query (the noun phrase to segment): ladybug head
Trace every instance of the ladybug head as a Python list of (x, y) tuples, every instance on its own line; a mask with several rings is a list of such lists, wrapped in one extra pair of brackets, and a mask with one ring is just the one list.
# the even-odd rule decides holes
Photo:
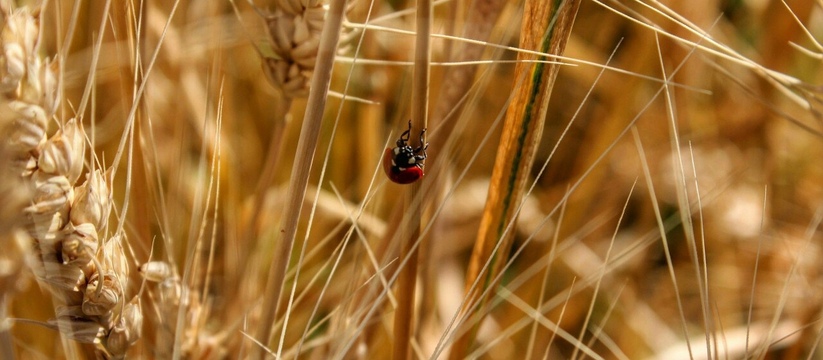
[(414, 166), (422, 166), (417, 161), (416, 155), (414, 150), (410, 145), (407, 145), (394, 148), (393, 165), (400, 168), (406, 168)]

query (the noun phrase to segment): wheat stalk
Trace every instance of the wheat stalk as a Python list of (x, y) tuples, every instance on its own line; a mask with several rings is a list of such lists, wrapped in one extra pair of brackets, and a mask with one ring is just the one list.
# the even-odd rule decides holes
[[(268, 43), (256, 49), (262, 60), (262, 67), (267, 79), (282, 95), (277, 109), (272, 115), (273, 130), (263, 168), (257, 182), (257, 192), (263, 192), (273, 184), (276, 170), (280, 164), (284, 145), (283, 138), (290, 115), (289, 115), (294, 98), (303, 98), (309, 95), (309, 86), (314, 70), (323, 22), (327, 10), (319, 0), (302, 1), (298, 0), (279, 0), (274, 2), (271, 12), (255, 8), (265, 24)], [(253, 201), (252, 218), (251, 223), (256, 225), (260, 220), (263, 196), (256, 196)], [(248, 242), (259, 235), (253, 228), (245, 233)]]
[[(267, 79), (281, 94), (277, 108), (271, 116), (273, 127), (268, 149), (256, 187), (258, 194), (267, 190), (274, 182), (275, 172), (280, 166), (285, 144), (283, 140), (290, 118), (290, 113), (294, 99), (309, 96), (310, 82), (313, 75), (325, 16), (328, 11), (322, 0), (277, 0), (271, 5), (271, 10), (253, 7), (264, 23), (268, 42), (255, 48), (262, 61), (262, 67)], [(258, 196), (253, 199), (251, 224), (257, 224), (260, 220), (263, 196)], [(260, 235), (256, 231), (255, 226), (245, 232), (245, 237), (248, 242)]]
[(330, 84), (334, 60), (339, 40), (345, 4), (345, 0), (332, 1), (316, 50), (317, 54), (316, 67), (319, 70), (312, 75), (311, 87), (295, 160), (289, 184), (288, 199), (283, 220), (280, 227), (281, 231), (277, 245), (277, 252), (272, 260), (264, 294), (264, 310), (255, 337), (266, 342), (274, 336), (273, 326), (289, 263), (308, 181), (309, 174), (319, 138), (320, 128)]
[[(436, 200), (441, 200), (447, 185), (446, 178), (453, 173), (451, 166), (455, 140), (459, 138), (462, 128), (457, 126), (459, 116), (455, 116), (465, 109), (464, 114), (468, 114), (471, 106), (465, 105), (480, 64), (447, 68), (443, 78), (443, 86), (439, 97), (434, 100), (430, 124), (438, 130), (429, 137), (430, 143), (426, 177), (430, 180), (428, 193), (435, 194)], [(424, 260), (420, 264), (420, 277), (424, 279), (421, 291), (422, 303), (420, 307), (421, 319), (420, 328), (434, 323), (437, 318), (436, 307), (437, 265), (432, 255), (432, 241), (442, 235), (436, 226), (427, 233), (420, 250)], [(479, 41), (488, 41), (495, 23), (500, 19), (505, 0), (478, 0), (474, 4), (466, 15), (465, 26), (462, 36)], [(485, 47), (478, 44), (461, 43), (454, 46), (455, 51), (449, 52), (450, 60), (456, 63), (471, 62), (482, 57)], [(433, 203), (432, 196), (427, 196), (429, 204), (423, 207), (426, 208)]]
[[(419, 249), (420, 233), (423, 211), (421, 186), (419, 181), (411, 184), (406, 194), (404, 205), (408, 207), (400, 235), (400, 256), (406, 260), (405, 266), (399, 269), (400, 273), (397, 282), (397, 295), (398, 305), (394, 315), (394, 336), (393, 359), (402, 360), (411, 358), (411, 345), (415, 340), (414, 335), (418, 320), (418, 316), (415, 310)], [(418, 0), (415, 17), (416, 29), (411, 108), (411, 126), (416, 129), (426, 129), (428, 125), (431, 48), (432, 16), (432, 3), (428, 0)], [(421, 138), (418, 146), (425, 147), (426, 143), (425, 138)]]

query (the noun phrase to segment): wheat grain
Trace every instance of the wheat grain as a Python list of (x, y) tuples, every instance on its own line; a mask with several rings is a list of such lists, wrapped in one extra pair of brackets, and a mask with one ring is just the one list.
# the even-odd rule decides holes
[(173, 272), (171, 267), (168, 263), (161, 261), (151, 261), (141, 265), (138, 270), (143, 277), (148, 281), (157, 283), (161, 283), (170, 279), (174, 278)]

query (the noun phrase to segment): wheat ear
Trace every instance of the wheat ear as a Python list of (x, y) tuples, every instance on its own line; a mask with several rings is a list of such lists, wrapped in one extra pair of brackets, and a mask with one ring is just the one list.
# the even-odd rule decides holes
[(277, 0), (271, 13), (264, 15), (270, 38), (273, 55), (263, 55), (264, 70), (269, 80), (289, 98), (304, 97), (308, 95), (310, 80), (314, 71), (320, 40), (320, 36), (327, 11), (320, 0)]
[(30, 204), (22, 210), (23, 218), (20, 224), (30, 238), (35, 257), (32, 270), (41, 286), (53, 296), (56, 316), (50, 323), (60, 331), (68, 355), (74, 354), (66, 338), (93, 345), (100, 355), (115, 358), (124, 358), (127, 349), (139, 336), (143, 315), (136, 300), (126, 303), (123, 299), (129, 273), (119, 234), (101, 243), (98, 232), (107, 226), (110, 192), (100, 169), (89, 172), (86, 182), (78, 188), (74, 186), (84, 170), (85, 134), (79, 121), (70, 119), (50, 138), (46, 137), (49, 120), (54, 113), (58, 94), (53, 68), (38, 56), (39, 34), (39, 10), (19, 9), (5, 13), (1, 39), (3, 52), (0, 61), (0, 90), (5, 94), (2, 105), (9, 138), (8, 148), (13, 176), (20, 177), (30, 191)]

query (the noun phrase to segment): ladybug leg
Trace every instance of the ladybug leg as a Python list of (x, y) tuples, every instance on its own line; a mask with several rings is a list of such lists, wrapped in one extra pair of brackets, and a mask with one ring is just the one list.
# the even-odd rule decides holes
[(425, 146), (424, 143), (424, 135), (427, 129), (423, 129), (420, 134), (419, 140), (420, 146), (414, 150), (415, 155), (416, 154), (422, 152), (422, 156), (423, 158), (427, 157), (426, 150), (428, 147), (429, 143), (425, 143)]
[[(427, 155), (426, 150), (428, 146), (428, 142), (425, 147), (419, 148), (415, 150), (415, 154), (414, 156), (417, 160), (421, 161), (426, 159), (427, 157)], [(423, 153), (419, 155), (418, 156), (419, 153)]]
[(424, 160), (425, 161), (427, 157), (426, 149), (427, 150), (429, 144), (426, 142), (424, 146), (424, 135), (427, 129), (423, 129), (420, 134), (420, 143), (421, 145), (417, 148), (413, 150), (413, 157), (415, 165), (422, 169)]

